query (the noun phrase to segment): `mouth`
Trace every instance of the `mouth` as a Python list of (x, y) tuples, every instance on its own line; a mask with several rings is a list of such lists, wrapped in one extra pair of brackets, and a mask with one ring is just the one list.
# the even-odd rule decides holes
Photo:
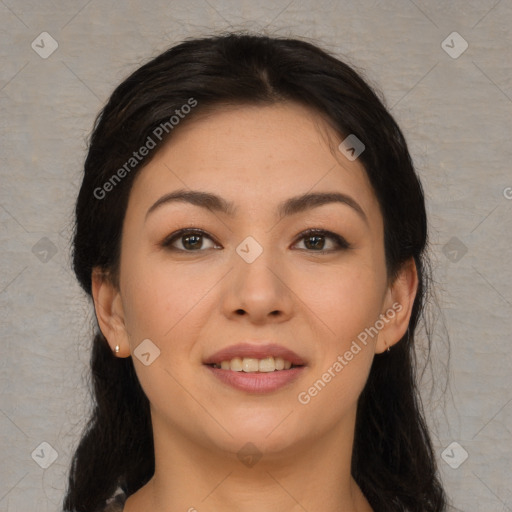
[(294, 352), (281, 346), (273, 344), (262, 345), (246, 344), (239, 344), (220, 351), (207, 358), (203, 363), (210, 370), (211, 374), (223, 383), (233, 388), (251, 393), (264, 393), (278, 390), (290, 384), (298, 378), (306, 368), (306, 362)]
[(238, 372), (255, 373), (269, 373), (279, 371), (284, 371), (304, 366), (300, 364), (298, 366), (285, 358), (269, 356), (261, 359), (246, 357), (235, 357), (229, 360), (224, 360), (219, 363), (213, 363), (206, 365), (213, 368)]

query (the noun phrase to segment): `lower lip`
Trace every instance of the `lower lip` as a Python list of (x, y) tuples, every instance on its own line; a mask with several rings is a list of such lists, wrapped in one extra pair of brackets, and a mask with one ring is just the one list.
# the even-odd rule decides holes
[(301, 375), (305, 368), (304, 366), (292, 368), (287, 370), (281, 370), (270, 372), (250, 372), (226, 370), (212, 367), (207, 365), (207, 367), (216, 378), (236, 389), (252, 393), (268, 393), (282, 388), (290, 384), (294, 381)]

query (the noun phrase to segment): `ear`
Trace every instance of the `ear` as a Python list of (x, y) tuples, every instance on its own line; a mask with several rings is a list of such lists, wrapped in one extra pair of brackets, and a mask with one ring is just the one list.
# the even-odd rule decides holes
[(413, 257), (404, 263), (397, 276), (389, 287), (386, 293), (383, 310), (379, 319), (384, 325), (379, 331), (375, 352), (382, 353), (401, 339), (407, 331), (412, 310), (418, 287), (418, 278), (416, 265)]
[[(130, 354), (128, 337), (125, 324), (123, 307), (119, 290), (115, 287), (107, 273), (96, 267), (92, 271), (92, 292), (96, 315), (97, 320), (101, 331), (107, 340), (115, 356), (120, 357), (128, 357)], [(115, 353), (115, 348), (118, 344), (120, 348), (119, 353)]]

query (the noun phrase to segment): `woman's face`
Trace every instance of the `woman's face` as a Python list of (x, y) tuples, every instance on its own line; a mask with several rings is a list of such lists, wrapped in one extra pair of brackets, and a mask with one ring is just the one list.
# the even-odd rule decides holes
[[(399, 339), (408, 322), (398, 323), (397, 294), (388, 286), (384, 250), (383, 218), (361, 162), (348, 160), (336, 147), (341, 141), (315, 112), (292, 103), (269, 106), (247, 106), (226, 108), (178, 127), (172, 138), (134, 180), (122, 232), (119, 293), (113, 302), (123, 328), (111, 344), (121, 343), (121, 355), (132, 355), (138, 378), (150, 402), (155, 435), (170, 435), (209, 449), (236, 454), (248, 441), (267, 454), (294, 450), (335, 431), (346, 436), (374, 356)], [(293, 351), (303, 363), (302, 367), (255, 373), (235, 370), (240, 363), (247, 370), (272, 369), (272, 360), (257, 361), (271, 355), (278, 367), (293, 358), (285, 350)], [(161, 199), (175, 192), (203, 192), (219, 198), (201, 203)], [(285, 209), (279, 208), (287, 201), (311, 194), (340, 194), (341, 201), (295, 201)], [(215, 353), (239, 344), (250, 345), (213, 359)], [(212, 360), (231, 360), (227, 369), (209, 367)], [(325, 234), (300, 234), (309, 229), (326, 230)], [(333, 141), (336, 159), (328, 144), (328, 136)], [(230, 212), (216, 207), (229, 202)], [(172, 235), (184, 229), (198, 232)], [(253, 351), (269, 343), (273, 348)]]

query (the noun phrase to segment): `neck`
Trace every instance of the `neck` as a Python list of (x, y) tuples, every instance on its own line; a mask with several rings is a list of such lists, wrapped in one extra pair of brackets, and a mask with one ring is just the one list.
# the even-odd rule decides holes
[[(155, 435), (155, 472), (152, 480), (126, 501), (125, 512), (159, 511), (216, 512), (253, 512), (257, 510), (272, 510), (278, 512), (298, 512), (317, 510), (320, 502), (323, 512), (373, 512), (351, 475), (350, 467), (355, 419), (355, 414), (347, 421), (351, 428), (342, 428), (338, 425), (315, 440), (305, 439), (286, 449), (261, 454), (261, 458), (249, 456), (240, 460), (238, 450), (229, 451), (203, 446), (176, 431), (162, 435)], [(165, 426), (153, 417), (154, 432), (164, 434)]]

